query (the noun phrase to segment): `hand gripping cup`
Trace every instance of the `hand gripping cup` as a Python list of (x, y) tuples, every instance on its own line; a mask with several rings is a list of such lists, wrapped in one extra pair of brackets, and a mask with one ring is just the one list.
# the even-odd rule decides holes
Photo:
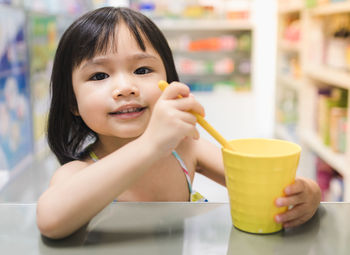
[(236, 150), (234, 151), (224, 148), (222, 148), (226, 182), (230, 200), (231, 214), (233, 224), (236, 228), (246, 232), (260, 234), (265, 234), (277, 232), (282, 229), (282, 225), (274, 221), (274, 215), (284, 212), (289, 208), (285, 207), (277, 208), (274, 203), (276, 198), (284, 195), (283, 189), (294, 182), (296, 172), (299, 160), (301, 150), (300, 146), (287, 141), (268, 139), (253, 138), (251, 139), (243, 139), (233, 140), (229, 142)]

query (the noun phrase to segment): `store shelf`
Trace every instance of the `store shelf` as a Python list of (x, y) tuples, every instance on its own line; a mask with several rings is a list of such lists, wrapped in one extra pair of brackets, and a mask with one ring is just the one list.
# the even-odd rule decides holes
[(316, 66), (312, 67), (310, 66), (306, 68), (306, 72), (309, 76), (318, 81), (334, 85), (342, 88), (349, 89), (350, 89), (350, 73), (345, 71), (338, 70), (322, 66)]
[[(294, 6), (287, 6), (294, 2), (293, 0), (279, 0), (278, 20), (281, 33), (279, 33), (277, 54), (283, 56), (287, 57), (278, 59), (277, 65), (276, 84), (276, 103), (285, 100), (283, 96), (291, 89), (297, 91), (296, 107), (298, 115), (298, 119), (296, 125), (296, 133), (291, 129), (282, 126), (278, 123), (276, 123), (275, 133), (277, 137), (284, 139), (290, 139), (295, 136), (297, 141), (305, 148), (304, 155), (306, 161), (310, 162), (310, 166), (306, 175), (316, 176), (316, 172), (309, 172), (316, 168), (314, 158), (315, 154), (319, 158), (327, 163), (343, 176), (344, 187), (343, 194), (344, 201), (350, 201), (350, 143), (349, 130), (345, 131), (341, 130), (342, 137), (346, 136), (345, 141), (341, 140), (342, 144), (345, 142), (345, 153), (336, 153), (331, 148), (326, 146), (318, 136), (315, 130), (315, 119), (322, 117), (326, 117), (330, 114), (319, 109), (319, 101), (318, 92), (320, 88), (326, 85), (336, 88), (341, 88), (346, 90), (349, 96), (350, 90), (350, 72), (345, 69), (337, 69), (317, 63), (322, 63), (326, 61), (320, 56), (329, 55), (329, 46), (328, 41), (333, 34), (330, 30), (330, 25), (335, 23), (338, 17), (336, 15), (350, 14), (350, 0), (342, 2), (323, 4), (313, 8), (307, 8), (301, 5), (301, 9), (297, 7), (299, 1), (294, 1), (296, 2)], [(290, 24), (294, 19), (299, 21), (300, 29), (300, 40), (296, 45), (285, 40), (284, 28)], [(293, 69), (294, 62), (288, 60), (288, 56), (297, 58), (300, 62), (300, 81), (291, 76), (287, 76), (286, 72)], [(350, 128), (350, 113), (348, 108), (347, 120), (345, 125)], [(276, 113), (278, 117), (279, 112), (276, 107)], [(332, 45), (334, 49), (338, 45)], [(347, 102), (350, 104), (350, 97)]]
[(281, 14), (286, 14), (291, 13), (298, 12), (302, 9), (304, 5), (302, 0), (291, 0), (282, 2), (281, 3), (278, 8), (278, 12)]
[(280, 50), (287, 51), (292, 51), (299, 52), (301, 50), (301, 46), (299, 42), (291, 42), (284, 40), (282, 40), (279, 44), (279, 46)]
[(290, 131), (284, 126), (286, 125), (280, 124), (276, 124), (275, 130), (275, 134), (277, 138), (284, 140), (290, 141), (293, 142), (297, 142), (297, 141), (296, 137), (292, 135)]
[(331, 15), (335, 14), (344, 13), (350, 12), (350, 1), (343, 1), (345, 2), (332, 3), (328, 4), (324, 4), (311, 9), (310, 11), (312, 15), (319, 16), (323, 15), (323, 16), (327, 15)]
[(337, 153), (333, 151), (322, 143), (318, 136), (315, 133), (308, 131), (301, 133), (301, 137), (303, 141), (304, 142), (321, 158), (339, 173), (345, 177), (349, 175), (350, 170), (350, 166), (349, 162), (347, 162), (345, 154)]
[(300, 91), (304, 85), (302, 81), (300, 80), (298, 80), (290, 76), (284, 75), (278, 75), (278, 80), (279, 84), (282, 84), (296, 91)]
[(161, 30), (174, 31), (193, 30), (197, 31), (216, 30), (251, 30), (253, 27), (252, 23), (248, 20), (237, 20), (233, 21), (227, 20), (212, 20), (208, 19), (202, 20), (167, 20), (159, 20), (155, 22)]

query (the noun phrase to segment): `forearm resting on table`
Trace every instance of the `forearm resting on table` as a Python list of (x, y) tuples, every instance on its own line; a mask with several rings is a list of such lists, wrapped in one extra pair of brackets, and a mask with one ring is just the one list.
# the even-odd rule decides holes
[[(134, 141), (99, 161), (85, 168), (64, 181), (54, 184), (40, 197), (37, 207), (37, 224), (42, 234), (50, 238), (62, 238), (71, 234), (87, 223), (91, 219), (131, 185), (151, 166), (156, 159), (151, 160), (156, 153), (152, 152), (151, 148), (144, 150), (139, 150), (140, 144)], [(139, 151), (136, 157), (134, 151)]]

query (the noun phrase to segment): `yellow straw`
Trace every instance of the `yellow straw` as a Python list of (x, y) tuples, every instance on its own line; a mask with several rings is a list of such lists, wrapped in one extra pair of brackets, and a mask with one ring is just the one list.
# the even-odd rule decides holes
[[(197, 122), (212, 136), (225, 148), (231, 150), (235, 151), (225, 138), (220, 135), (203, 117), (197, 113), (192, 111), (189, 111), (197, 118)], [(164, 91), (168, 84), (166, 81), (162, 80), (160, 81), (159, 81), (158, 85), (161, 90)], [(181, 94), (177, 97), (181, 98)]]

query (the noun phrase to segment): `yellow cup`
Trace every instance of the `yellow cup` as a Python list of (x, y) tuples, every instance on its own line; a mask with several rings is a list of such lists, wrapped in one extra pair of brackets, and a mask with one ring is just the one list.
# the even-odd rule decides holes
[(276, 198), (284, 195), (283, 189), (294, 182), (296, 172), (299, 160), (301, 150), (300, 146), (287, 141), (270, 139), (256, 138), (250, 139), (241, 139), (229, 141), (236, 150), (235, 152), (224, 148), (222, 149), (225, 171), (226, 185), (229, 193), (232, 221), (234, 226), (239, 229), (246, 232), (261, 234), (265, 234), (277, 232), (282, 229), (282, 225), (274, 222), (274, 215), (284, 212), (289, 208), (285, 207), (277, 208), (274, 203)]

